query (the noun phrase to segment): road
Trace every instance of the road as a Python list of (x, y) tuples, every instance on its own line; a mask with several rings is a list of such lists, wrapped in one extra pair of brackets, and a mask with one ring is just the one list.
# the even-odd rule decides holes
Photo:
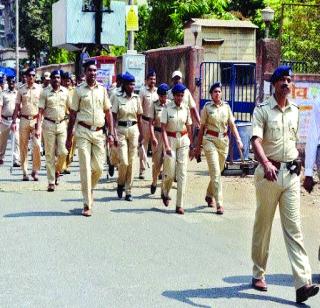
[[(189, 164), (186, 213), (182, 217), (174, 213), (174, 197), (170, 208), (164, 208), (159, 197), (159, 188), (155, 196), (149, 195), (150, 169), (145, 180), (136, 180), (133, 191), (134, 201), (130, 203), (116, 198), (116, 183), (114, 178), (107, 180), (105, 174), (94, 193), (95, 203), (92, 218), (81, 217), (82, 199), (80, 188), (78, 162), (74, 162), (71, 175), (64, 175), (55, 193), (48, 193), (45, 171), (42, 167), (40, 182), (21, 182), (21, 170), (15, 169), (10, 173), (9, 155), (5, 164), (0, 169), (0, 227), (2, 246), (1, 260), (0, 307), (203, 307), (285, 307), (296, 306), (290, 266), (285, 248), (278, 213), (274, 221), (267, 279), (270, 288), (265, 294), (250, 288), (252, 262), (250, 258), (250, 251), (255, 205), (253, 178), (224, 177), (225, 215), (217, 216), (204, 202), (205, 189), (208, 182), (206, 162)], [(320, 227), (320, 220), (319, 188), (311, 196), (303, 193), (301, 209), (305, 242), (316, 282), (320, 282), (318, 254)], [(320, 307), (320, 296), (308, 300), (306, 307)]]

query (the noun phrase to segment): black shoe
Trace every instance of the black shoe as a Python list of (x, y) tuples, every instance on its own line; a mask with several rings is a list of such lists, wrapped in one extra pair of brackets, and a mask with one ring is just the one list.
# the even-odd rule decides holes
[(108, 172), (111, 177), (113, 177), (114, 173), (114, 165), (109, 164), (109, 168)]
[(13, 163), (13, 167), (20, 167), (22, 166), (18, 163)]
[(155, 194), (157, 186), (155, 185), (151, 185), (150, 188), (151, 194)]
[(118, 185), (117, 188), (117, 194), (120, 200), (122, 198), (124, 189), (124, 185)]
[(145, 179), (145, 177), (141, 172), (139, 175), (139, 179)]
[(297, 303), (301, 303), (305, 301), (309, 298), (316, 295), (319, 291), (319, 287), (317, 285), (313, 284), (309, 285), (306, 285), (296, 290), (296, 301)]
[(72, 172), (70, 170), (66, 169), (64, 170), (63, 170), (62, 174), (69, 174)]
[(125, 196), (125, 200), (127, 201), (131, 201), (129, 202), (133, 201), (132, 195), (129, 194)]

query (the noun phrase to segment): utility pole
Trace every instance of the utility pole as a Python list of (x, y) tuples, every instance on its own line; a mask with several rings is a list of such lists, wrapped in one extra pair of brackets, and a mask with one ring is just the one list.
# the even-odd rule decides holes
[(16, 74), (17, 82), (19, 82), (19, 0), (15, 0), (16, 12), (15, 11), (16, 15)]
[[(134, 31), (129, 31), (128, 34), (128, 49), (130, 50), (134, 50)], [(128, 4), (131, 5), (133, 5), (133, 0), (128, 0)]]

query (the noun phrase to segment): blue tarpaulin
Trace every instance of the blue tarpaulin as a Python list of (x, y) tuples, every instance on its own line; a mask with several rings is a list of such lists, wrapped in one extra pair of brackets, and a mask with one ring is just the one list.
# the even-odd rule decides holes
[(0, 76), (2, 75), (6, 75), (8, 77), (15, 77), (16, 75), (16, 73), (14, 69), (7, 67), (0, 66)]

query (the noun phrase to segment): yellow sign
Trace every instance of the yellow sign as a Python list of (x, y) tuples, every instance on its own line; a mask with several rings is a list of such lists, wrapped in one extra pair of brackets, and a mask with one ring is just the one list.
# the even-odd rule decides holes
[(130, 5), (126, 6), (126, 25), (127, 31), (138, 31), (139, 29), (138, 14), (138, 10), (137, 6), (133, 5)]

